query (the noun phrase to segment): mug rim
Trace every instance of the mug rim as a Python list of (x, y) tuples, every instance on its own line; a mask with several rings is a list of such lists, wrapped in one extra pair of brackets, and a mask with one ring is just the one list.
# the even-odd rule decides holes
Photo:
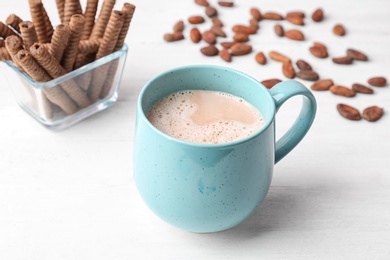
[[(137, 110), (136, 114), (141, 117), (140, 119), (144, 120), (149, 127), (154, 130), (157, 134), (161, 135), (169, 140), (179, 144), (188, 146), (204, 148), (215, 148), (228, 147), (238, 145), (244, 143), (253, 139), (257, 137), (267, 130), (271, 125), (275, 117), (275, 113), (276, 109), (274, 100), (266, 87), (260, 82), (253, 77), (236, 69), (231, 68), (223, 66), (206, 64), (197, 64), (193, 65), (189, 65), (181, 66), (169, 69), (162, 72), (156, 75), (145, 84), (142, 89), (138, 97), (137, 104)], [(208, 143), (201, 143), (191, 142), (179, 139), (171, 136), (163, 132), (158, 129), (148, 120), (144, 110), (143, 111), (142, 103), (143, 97), (152, 84), (152, 83), (168, 74), (176, 73), (180, 71), (191, 69), (204, 69), (204, 68), (224, 70), (232, 72), (253, 82), (263, 88), (266, 95), (269, 100), (272, 104), (272, 115), (270, 120), (265, 120), (265, 124), (258, 130), (254, 133), (246, 137), (238, 139), (233, 141), (214, 144)], [(256, 106), (247, 100), (245, 100), (253, 106)]]

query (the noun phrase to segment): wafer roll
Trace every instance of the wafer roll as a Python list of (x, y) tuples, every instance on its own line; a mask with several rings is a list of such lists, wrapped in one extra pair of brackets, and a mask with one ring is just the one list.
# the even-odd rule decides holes
[[(46, 82), (52, 79), (47, 73), (33, 58), (28, 51), (24, 50), (20, 50), (16, 56), (18, 62), (29, 75), (33, 79), (38, 82)], [(54, 104), (58, 106), (67, 114), (72, 114), (77, 112), (78, 108), (72, 99), (63, 91), (61, 87), (56, 86), (49, 88), (43, 88), (42, 90), (48, 99)]]
[[(101, 58), (112, 53), (116, 45), (117, 40), (124, 21), (124, 14), (120, 11), (113, 11), (107, 26), (102, 42), (96, 55), (96, 60)], [(94, 75), (91, 86), (88, 92), (91, 99), (94, 101), (98, 99), (102, 90), (103, 85), (105, 81), (110, 65), (111, 64), (106, 64), (96, 69)]]
[(11, 35), (15, 35), (15, 34), (7, 25), (0, 21), (0, 38), (1, 36), (4, 40), (7, 37)]
[[(59, 63), (49, 52), (43, 44), (39, 43), (35, 43), (30, 49), (30, 53), (34, 58), (47, 73), (54, 79), (59, 77), (67, 73), (66, 71)], [(78, 106), (83, 108), (88, 106), (92, 103), (85, 92), (76, 84), (74, 80), (71, 79), (64, 81), (61, 85), (64, 90), (73, 100)]]
[(56, 4), (60, 20), (63, 25), (64, 22), (64, 14), (65, 4), (65, 0), (56, 0)]
[(49, 41), (47, 35), (46, 28), (47, 28), (45, 19), (43, 13), (43, 5), (41, 1), (42, 0), (29, 0), (30, 11), (32, 19), (32, 21), (34, 24), (38, 39), (40, 42), (45, 43)]
[(79, 14), (76, 14), (72, 16), (69, 24), (70, 34), (67, 46), (62, 60), (61, 63), (67, 72), (71, 71), (75, 62), (78, 52), (78, 46), (80, 41), (83, 28), (84, 28), (85, 20), (84, 16)]
[(78, 53), (86, 55), (87, 54), (95, 53), (97, 52), (102, 41), (102, 39), (94, 38), (93, 38), (86, 40), (82, 40), (79, 42), (78, 49)]
[(33, 23), (29, 21), (24, 21), (19, 24), (20, 31), (23, 41), (26, 50), (27, 48), (27, 50), (36, 42), (38, 42), (38, 38), (36, 32), (35, 27)]
[(52, 24), (48, 15), (43, 5), (42, 6), (42, 13), (45, 24), (46, 29), (46, 33), (48, 41), (46, 42), (50, 42), (54, 31)]
[(82, 14), (82, 12), (80, 2), (79, 0), (65, 0), (64, 17), (64, 22), (62, 23), (66, 24), (70, 23), (71, 17), (76, 14)]
[(83, 32), (81, 39), (84, 40), (88, 39), (92, 31), (95, 21), (96, 14), (98, 5), (98, 0), (87, 0), (86, 8), (84, 14), (84, 16), (86, 20)]
[(15, 57), (19, 50), (23, 49), (23, 44), (22, 39), (15, 35), (10, 35), (12, 36), (8, 36), (5, 40), (5, 46), (11, 58), (15, 65), (19, 66), (18, 65), (17, 61), (15, 61), (14, 57)]
[(12, 14), (8, 16), (6, 20), (6, 24), (10, 25), (13, 28), (17, 31), (20, 32), (19, 25), (23, 20), (18, 16), (16, 14)]
[[(117, 51), (121, 49), (122, 48), (132, 20), (134, 12), (135, 12), (135, 5), (128, 3), (124, 3), (123, 8), (122, 6), (122, 11), (125, 17), (124, 18), (123, 26), (122, 27), (115, 47), (113, 51)], [(109, 70), (108, 69), (107, 75), (100, 94), (100, 98), (105, 98), (109, 93), (112, 87), (113, 81), (117, 71), (118, 65), (118, 60), (113, 60), (115, 61), (111, 62)]]
[(0, 48), (5, 46), (4, 39), (2, 38), (0, 38)]
[(11, 59), (11, 57), (9, 53), (5, 47), (0, 47), (0, 61), (12, 60)]
[(54, 32), (49, 50), (49, 53), (56, 58), (56, 59), (59, 63), (61, 61), (66, 47), (66, 43), (68, 42), (70, 32), (68, 26), (66, 26), (62, 24), (61, 24), (56, 27), (56, 28)]
[(116, 0), (104, 0), (103, 4), (96, 22), (91, 33), (90, 38), (99, 38), (103, 37), (106, 27), (111, 15), (111, 13), (115, 4)]

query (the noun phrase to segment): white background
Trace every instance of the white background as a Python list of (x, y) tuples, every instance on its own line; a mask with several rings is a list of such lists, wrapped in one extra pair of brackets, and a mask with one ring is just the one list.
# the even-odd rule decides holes
[[(235, 8), (220, 8), (220, 17), (225, 23), (225, 30), (232, 38), (231, 26), (237, 23), (246, 24), (249, 19), (249, 7), (256, 6), (263, 12), (275, 10), (283, 14), (292, 10), (303, 10), (307, 13), (306, 26), (301, 28), (307, 37), (304, 42), (296, 42), (275, 36), (272, 21), (261, 21), (259, 33), (250, 38), (255, 52), (248, 56), (235, 58), (232, 63), (226, 63), (218, 57), (208, 58), (198, 52), (203, 43), (193, 45), (188, 36), (190, 26), (186, 23), (186, 40), (174, 43), (165, 43), (162, 38), (164, 33), (171, 31), (174, 23), (191, 15), (203, 13), (204, 9), (194, 4), (192, 0), (180, 1), (169, 0), (163, 1), (133, 0), (137, 7), (126, 42), (130, 46), (118, 102), (112, 107), (64, 131), (56, 132), (45, 129), (26, 114), (17, 104), (5, 79), (7, 73), (0, 73), (0, 259), (299, 259), (390, 259), (390, 87), (375, 88), (375, 95), (358, 95), (353, 98), (338, 97), (328, 92), (315, 92), (318, 104), (318, 113), (312, 129), (295, 150), (275, 166), (273, 182), (265, 201), (248, 220), (228, 231), (211, 234), (195, 234), (180, 230), (161, 221), (145, 206), (137, 192), (133, 179), (132, 160), (134, 126), (137, 97), (144, 84), (157, 74), (174, 67), (191, 64), (216, 64), (238, 69), (260, 80), (275, 77), (286, 79), (281, 72), (281, 64), (271, 60), (264, 67), (255, 63), (254, 53), (276, 50), (286, 54), (295, 61), (300, 58), (306, 59), (323, 78), (331, 78), (339, 85), (351, 86), (354, 82), (365, 83), (370, 76), (382, 75), (390, 79), (390, 4), (388, 0), (328, 1), (283, 0), (265, 1), (244, 0), (235, 2)], [(323, 60), (312, 57), (308, 50), (314, 40), (326, 43), (331, 57), (344, 55), (346, 49), (351, 47), (364, 51), (370, 57), (370, 62), (356, 62), (351, 66), (335, 65), (330, 58)], [(342, 101), (361, 110), (374, 104), (384, 108), (386, 114), (377, 123), (347, 121), (336, 112), (336, 105)], [(293, 99), (280, 110), (277, 117), (278, 137), (290, 126), (299, 110), (300, 99)], [(3, 22), (10, 13), (15, 13), (25, 19), (30, 19), (27, 1), (16, 0), (0, 2), (0, 18)], [(54, 25), (59, 23), (54, 1), (43, 1)], [(325, 10), (325, 20), (320, 23), (311, 22), (310, 15), (318, 6)], [(338, 37), (332, 34), (332, 26), (337, 23), (343, 23), (348, 31), (346, 37)], [(282, 25), (286, 28), (299, 28), (283, 20)], [(199, 28), (205, 30), (211, 23), (207, 23)], [(117, 10), (124, 1), (117, 1)], [(312, 82), (300, 81), (309, 87)]]

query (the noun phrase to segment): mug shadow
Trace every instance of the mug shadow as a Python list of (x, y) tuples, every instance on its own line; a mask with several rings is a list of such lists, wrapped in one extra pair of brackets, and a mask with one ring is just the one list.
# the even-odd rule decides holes
[(316, 223), (321, 216), (318, 211), (321, 206), (322, 198), (328, 196), (331, 191), (325, 188), (318, 189), (309, 187), (303, 188), (287, 186), (271, 186), (269, 191), (264, 201), (248, 218), (238, 225), (230, 229), (219, 232), (206, 234), (209, 240), (222, 239), (231, 244), (239, 244), (258, 237), (265, 236), (269, 233), (281, 231), (290, 231), (314, 228)]

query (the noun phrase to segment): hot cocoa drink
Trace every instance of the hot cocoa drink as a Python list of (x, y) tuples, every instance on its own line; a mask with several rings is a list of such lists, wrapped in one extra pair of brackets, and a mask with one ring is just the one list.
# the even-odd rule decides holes
[(174, 93), (164, 98), (154, 105), (147, 117), (152, 124), (161, 131), (171, 136), (185, 141), (197, 143), (208, 143), (215, 144), (229, 142), (245, 138), (257, 132), (264, 124), (264, 119), (258, 110), (246, 101), (241, 98), (226, 93), (214, 91), (194, 90), (187, 90)]

